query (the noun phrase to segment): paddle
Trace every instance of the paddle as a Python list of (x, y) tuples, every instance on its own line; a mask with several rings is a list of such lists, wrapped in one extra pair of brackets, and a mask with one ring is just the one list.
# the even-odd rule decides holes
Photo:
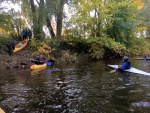
[(108, 73), (112, 73), (116, 72), (117, 69), (113, 70), (112, 70)]
[[(117, 69), (112, 70), (108, 73), (113, 73), (117, 71), (118, 67)], [(119, 68), (119, 65), (118, 66)]]
[(47, 66), (51, 66), (52, 64), (52, 63), (47, 61), (46, 64)]

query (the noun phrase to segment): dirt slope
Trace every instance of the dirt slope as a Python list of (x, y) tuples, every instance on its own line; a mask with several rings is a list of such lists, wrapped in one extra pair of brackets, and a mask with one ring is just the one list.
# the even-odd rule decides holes
[(30, 44), (28, 44), (24, 49), (20, 51), (13, 54), (13, 56), (9, 56), (8, 53), (6, 53), (2, 55), (0, 55), (0, 68), (29, 68), (29, 66), (31, 63), (32, 56), (32, 52), (30, 48)]

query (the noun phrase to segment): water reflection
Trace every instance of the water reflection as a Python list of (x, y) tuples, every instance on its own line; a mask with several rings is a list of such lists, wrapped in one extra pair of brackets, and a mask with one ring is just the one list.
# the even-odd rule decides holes
[[(107, 67), (105, 62), (103, 61), (101, 62), (93, 63), (86, 62), (82, 62), (78, 64), (63, 65), (58, 65), (32, 73), (28, 70), (5, 70), (0, 71), (0, 78), (1, 76), (0, 83), (1, 87), (0, 88), (0, 106), (8, 113), (16, 112), (23, 113), (97, 113), (101, 112), (106, 113), (128, 113), (132, 112), (141, 113), (147, 113), (148, 110), (150, 110), (149, 104), (150, 102), (150, 76), (142, 76), (135, 74), (123, 72), (108, 73), (110, 72), (110, 68)], [(136, 62), (132, 62), (133, 65), (136, 64), (136, 66), (140, 68), (143, 63), (138, 65)], [(147, 67), (143, 67), (142, 70), (149, 68)]]
[(122, 80), (125, 86), (126, 85), (131, 85), (131, 80), (130, 75), (131, 77), (131, 73), (125, 72), (120, 72), (121, 77), (122, 75)]

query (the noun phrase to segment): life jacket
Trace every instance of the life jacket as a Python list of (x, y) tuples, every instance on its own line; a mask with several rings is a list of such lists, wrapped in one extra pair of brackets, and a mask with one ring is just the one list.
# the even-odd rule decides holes
[(131, 68), (131, 63), (129, 62), (123, 62), (121, 67), (118, 69), (122, 70), (129, 69)]

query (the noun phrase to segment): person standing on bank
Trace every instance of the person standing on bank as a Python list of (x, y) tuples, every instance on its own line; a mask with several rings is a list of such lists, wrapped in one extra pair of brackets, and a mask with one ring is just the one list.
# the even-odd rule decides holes
[(13, 51), (15, 48), (15, 41), (8, 41), (6, 44), (6, 46), (8, 50), (7, 53), (8, 51), (9, 56), (12, 56), (13, 55)]
[(22, 37), (24, 41), (27, 37), (27, 32), (24, 28), (22, 31)]
[(32, 31), (28, 28), (27, 29), (27, 34), (28, 40), (31, 40), (32, 35)]

